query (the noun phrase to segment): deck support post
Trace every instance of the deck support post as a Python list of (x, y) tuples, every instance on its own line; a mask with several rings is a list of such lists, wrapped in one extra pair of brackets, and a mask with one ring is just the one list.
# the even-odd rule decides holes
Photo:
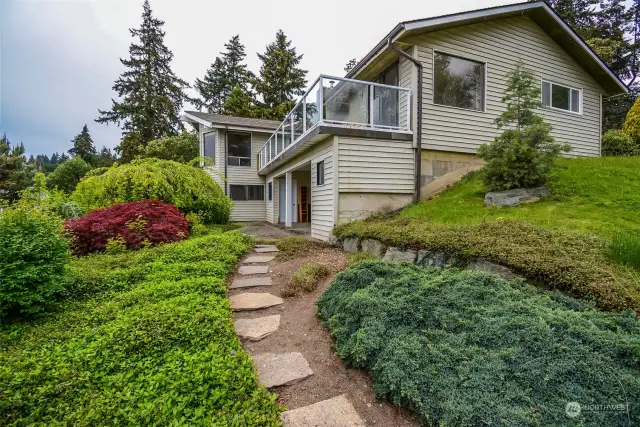
[(285, 224), (286, 227), (292, 227), (292, 172), (290, 171), (285, 174)]

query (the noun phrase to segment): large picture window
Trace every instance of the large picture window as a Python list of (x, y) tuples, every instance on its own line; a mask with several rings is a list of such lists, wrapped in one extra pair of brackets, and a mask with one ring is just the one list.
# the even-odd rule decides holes
[(581, 90), (567, 87), (546, 81), (542, 81), (542, 105), (556, 109), (558, 109), (578, 113), (582, 113), (582, 94)]
[(210, 132), (203, 135), (203, 145), (204, 151), (203, 156), (211, 158), (215, 163), (215, 151), (216, 137), (215, 132)]
[(251, 134), (245, 133), (235, 133), (229, 132), (227, 135), (228, 150), (227, 155), (227, 164), (231, 166), (251, 166)]
[(235, 201), (264, 201), (264, 185), (230, 185), (230, 198)]
[(481, 63), (437, 52), (434, 52), (434, 103), (449, 106), (466, 109), (484, 111), (485, 84), (485, 66)]

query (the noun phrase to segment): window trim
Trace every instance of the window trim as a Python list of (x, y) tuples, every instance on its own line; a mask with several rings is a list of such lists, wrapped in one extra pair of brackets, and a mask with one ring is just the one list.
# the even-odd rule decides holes
[[(471, 57), (465, 57), (457, 54), (453, 54), (443, 50), (432, 49), (432, 60), (431, 64), (432, 84), (432, 105), (442, 107), (450, 108), (464, 111), (480, 113), (487, 113), (487, 102), (488, 72), (488, 62), (470, 58)], [(482, 109), (480, 110), (460, 107), (436, 103), (435, 100), (435, 56), (437, 53), (468, 61), (477, 63), (483, 65), (484, 91), (483, 96)]]
[[(264, 185), (258, 184), (229, 184), (229, 196), (233, 202), (256, 202), (265, 201), (265, 197), (264, 190), (265, 190)], [(262, 188), (263, 192), (263, 197), (259, 199), (249, 199), (249, 187), (257, 187)], [(244, 187), (245, 197), (244, 199), (238, 200), (232, 198), (232, 194), (231, 187)]]
[[(214, 154), (212, 158), (211, 159), (213, 163), (214, 167), (217, 164), (216, 159), (218, 140), (217, 129), (212, 130), (202, 133), (202, 157), (205, 157), (205, 146), (206, 148), (205, 139), (206, 135), (213, 134), (214, 134)], [(203, 167), (204, 165), (204, 161), (200, 161), (200, 166)]]
[[(226, 151), (227, 155), (226, 158), (226, 162), (227, 166), (234, 167), (240, 167), (244, 168), (247, 167), (251, 167), (253, 163), (252, 159), (253, 155), (253, 137), (252, 132), (246, 132), (240, 131), (230, 130), (226, 132), (225, 138), (226, 146)], [(229, 153), (229, 134), (242, 135), (249, 135), (250, 151), (250, 156), (248, 157), (231, 156), (227, 153)], [(240, 159), (249, 159), (249, 165), (229, 165), (229, 158)]]
[[(316, 164), (316, 186), (323, 186), (326, 184), (325, 167), (325, 163), (324, 159), (319, 161)], [(320, 166), (322, 166), (322, 183), (319, 182), (320, 174), (319, 175)]]
[[(540, 78), (540, 100), (543, 108), (570, 114), (577, 115), (583, 115), (583, 88), (578, 88), (561, 83), (558, 83), (549, 79)], [(570, 90), (569, 99), (569, 109), (567, 110), (561, 108), (553, 107), (552, 102), (553, 85), (559, 86)], [(579, 111), (577, 112), (571, 110), (571, 103), (572, 101), (571, 90), (579, 91)], [(542, 104), (543, 100), (543, 86), (544, 82), (550, 84), (550, 100), (549, 98), (550, 105), (546, 105)]]

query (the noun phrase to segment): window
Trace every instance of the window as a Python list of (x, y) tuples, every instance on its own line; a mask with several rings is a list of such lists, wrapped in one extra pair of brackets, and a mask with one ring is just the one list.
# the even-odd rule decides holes
[(567, 87), (545, 81), (542, 81), (542, 105), (556, 109), (558, 109), (578, 113), (582, 113), (582, 95), (581, 90)]
[(233, 133), (229, 132), (227, 135), (228, 148), (227, 157), (227, 164), (231, 166), (251, 166), (251, 134), (245, 133)]
[(318, 186), (326, 184), (325, 183), (325, 176), (324, 171), (325, 173), (324, 165), (324, 161), (321, 161), (317, 163), (317, 167), (316, 182)]
[(264, 185), (230, 185), (230, 196), (232, 200), (237, 201), (264, 201)]
[(449, 106), (466, 109), (484, 111), (485, 81), (485, 66), (481, 63), (436, 52), (434, 55), (434, 103)]
[(268, 185), (268, 200), (271, 201), (273, 200), (273, 182), (269, 182)]
[(211, 158), (215, 163), (215, 152), (216, 136), (215, 132), (204, 133), (203, 139), (204, 141), (203, 145), (204, 147), (204, 156)]

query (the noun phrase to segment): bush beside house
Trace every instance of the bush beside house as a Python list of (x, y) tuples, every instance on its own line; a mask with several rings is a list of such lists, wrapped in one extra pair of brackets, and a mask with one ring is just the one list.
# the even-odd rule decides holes
[(86, 210), (98, 209), (121, 203), (150, 199), (160, 200), (175, 205), (183, 214), (196, 213), (204, 223), (227, 223), (231, 214), (232, 203), (219, 186), (207, 172), (200, 168), (171, 161), (156, 159), (141, 159), (122, 165), (115, 165), (100, 175), (89, 176), (80, 182), (72, 196), (73, 200)]

